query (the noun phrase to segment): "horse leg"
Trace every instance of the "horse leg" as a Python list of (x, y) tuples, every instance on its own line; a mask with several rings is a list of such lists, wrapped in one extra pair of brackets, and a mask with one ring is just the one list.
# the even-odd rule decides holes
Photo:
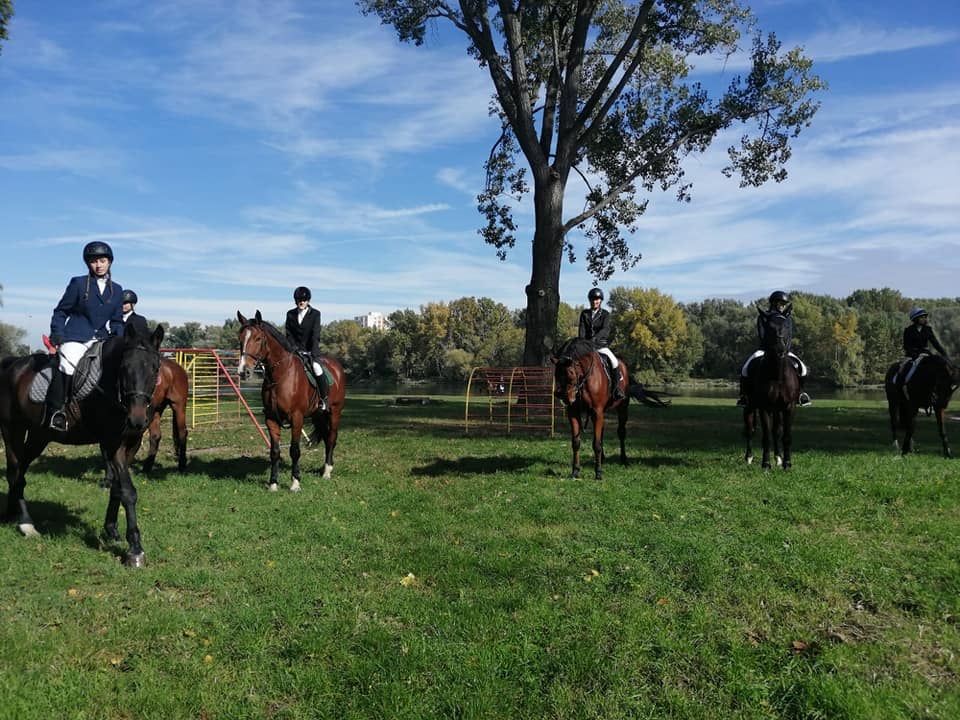
[(899, 449), (898, 436), (897, 438), (898, 428), (898, 423), (899, 411), (898, 404), (890, 397), (890, 393), (888, 390), (888, 411), (890, 422), (892, 444), (895, 449)]
[(338, 437), (338, 433), (340, 413), (340, 407), (331, 409), (329, 416), (325, 414), (324, 421), (327, 425), (326, 430), (322, 436), (324, 440), (325, 452), (325, 461), (323, 475), (323, 479), (330, 479), (332, 475), (334, 460), (333, 456)]
[(944, 456), (949, 459), (953, 457), (949, 444), (946, 432), (945, 417), (945, 407), (937, 408), (935, 410), (939, 434), (942, 444)]
[(291, 438), (289, 451), (292, 467), (292, 479), (290, 488), (291, 492), (298, 492), (301, 490), (300, 481), (300, 465), (301, 449), (300, 445), (303, 428), (303, 416), (300, 414), (291, 415)]
[(761, 466), (763, 470), (769, 470), (771, 466), (770, 458), (771, 454), (772, 416), (772, 412), (768, 410), (762, 410), (760, 413), (762, 436), (762, 461)]
[(903, 418), (903, 422), (905, 430), (902, 453), (903, 455), (907, 455), (913, 452), (914, 449), (913, 436), (915, 428), (916, 412), (910, 413), (906, 411), (908, 414)]
[(595, 460), (595, 477), (598, 481), (603, 479), (603, 443), (604, 417), (602, 409), (595, 414), (593, 425), (593, 448)]
[[(180, 473), (185, 472), (187, 463), (187, 452), (188, 430), (186, 420), (186, 408), (183, 402), (172, 404), (172, 433), (174, 438), (175, 448), (177, 459), (177, 468)], [(158, 443), (159, 441), (159, 427), (158, 429)]]
[(26, 537), (39, 536), (28, 510), (24, 494), (26, 482), (25, 477), (26, 470), (33, 458), (29, 458), (27, 446), (25, 441), (26, 429), (15, 431), (4, 423), (2, 430), (7, 466), (6, 471), (8, 486), (8, 501), (4, 519), (9, 521), (16, 520), (18, 529)]
[(161, 424), (162, 410), (157, 410), (153, 415), (148, 426), (149, 442), (148, 452), (142, 464), (142, 469), (144, 473), (148, 473), (153, 469), (161, 438)]
[(578, 478), (581, 468), (580, 460), (581, 432), (581, 425), (580, 418), (574, 414), (572, 410), (568, 410), (568, 415), (571, 431), (571, 442), (573, 454), (572, 465), (572, 472), (571, 477), (574, 479)]
[(792, 429), (794, 417), (794, 409), (792, 406), (784, 411), (782, 425), (782, 443), (783, 455), (782, 466), (784, 470), (792, 468)]
[(117, 522), (119, 505), (123, 507), (126, 519), (126, 537), (128, 548), (124, 563), (128, 567), (139, 568), (145, 565), (145, 554), (141, 544), (141, 538), (136, 515), (136, 506), (138, 495), (130, 474), (127, 459), (130, 448), (121, 445), (114, 454), (114, 468), (116, 475), (110, 491), (110, 498), (105, 519), (104, 530), (111, 539), (118, 540)]
[(625, 448), (626, 424), (628, 417), (628, 399), (625, 398), (617, 409), (618, 415), (618, 421), (617, 432), (620, 449), (620, 460), (622, 465), (626, 466), (628, 461)]
[(279, 422), (273, 419), (267, 419), (266, 423), (268, 432), (270, 437), (270, 475), (268, 485), (268, 489), (272, 492), (276, 492), (278, 488), (279, 467), (281, 451), (280, 452), (281, 428)]
[(777, 467), (782, 467), (784, 461), (782, 444), (783, 422), (783, 411), (779, 410), (774, 410), (772, 415), (773, 419), (772, 441), (773, 445), (774, 461)]
[(752, 449), (752, 439), (755, 433), (756, 427), (756, 411), (752, 408), (748, 406), (743, 409), (744, 429), (744, 434), (746, 446), (744, 461), (749, 465), (752, 464), (754, 457)]

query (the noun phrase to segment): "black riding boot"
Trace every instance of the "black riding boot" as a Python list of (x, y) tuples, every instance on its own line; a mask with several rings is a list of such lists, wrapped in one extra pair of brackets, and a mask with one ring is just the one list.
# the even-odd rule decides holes
[(744, 407), (748, 405), (747, 394), (747, 379), (742, 376), (739, 379), (739, 397), (736, 405), (740, 407)]
[(614, 381), (613, 398), (616, 401), (622, 400), (626, 395), (621, 387), (621, 385), (623, 378), (622, 369), (618, 366), (616, 370), (616, 376)]
[(49, 387), (45, 399), (47, 424), (52, 429), (60, 431), (67, 431), (67, 422), (64, 410), (66, 391), (66, 385), (69, 377), (59, 369), (58, 363), (52, 366), (52, 373)]
[(329, 384), (326, 376), (326, 372), (322, 372), (317, 376), (318, 384), (318, 388), (320, 395), (320, 404), (318, 410), (321, 411), (326, 411), (328, 408), (328, 404)]
[(798, 375), (799, 382), (801, 391), (798, 397), (798, 404), (801, 406), (807, 406), (813, 403), (810, 397), (804, 390), (804, 377)]

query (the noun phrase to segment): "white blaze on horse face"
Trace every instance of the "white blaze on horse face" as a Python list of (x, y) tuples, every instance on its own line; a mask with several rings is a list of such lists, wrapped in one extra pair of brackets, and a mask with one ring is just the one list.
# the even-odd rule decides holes
[(241, 340), (241, 350), (237, 369), (238, 375), (242, 377), (246, 371), (246, 359), (247, 357), (246, 352), (247, 344), (251, 334), (248, 329), (243, 332)]

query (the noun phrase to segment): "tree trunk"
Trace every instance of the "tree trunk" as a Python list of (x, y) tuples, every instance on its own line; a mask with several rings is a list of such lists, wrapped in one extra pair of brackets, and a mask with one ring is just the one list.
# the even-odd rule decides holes
[(534, 195), (536, 226), (532, 249), (532, 270), (530, 283), (527, 287), (526, 330), (523, 363), (527, 366), (547, 366), (557, 341), (556, 334), (559, 305), (559, 283), (564, 243), (562, 216), (564, 183), (560, 178), (548, 176), (546, 180), (535, 182)]

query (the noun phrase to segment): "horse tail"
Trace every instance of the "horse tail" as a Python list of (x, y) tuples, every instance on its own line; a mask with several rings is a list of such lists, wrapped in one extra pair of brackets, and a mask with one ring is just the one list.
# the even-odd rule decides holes
[(628, 387), (629, 395), (647, 407), (664, 408), (670, 406), (671, 401), (661, 399), (667, 393), (657, 393), (647, 389), (641, 383), (631, 383)]

